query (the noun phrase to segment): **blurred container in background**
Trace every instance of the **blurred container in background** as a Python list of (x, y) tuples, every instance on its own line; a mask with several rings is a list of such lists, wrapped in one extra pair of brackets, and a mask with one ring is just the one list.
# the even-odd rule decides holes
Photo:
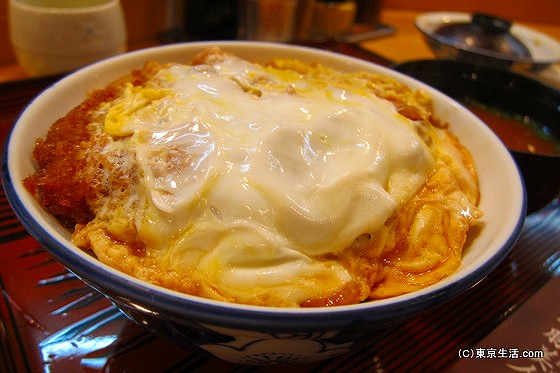
[(384, 3), (383, 0), (356, 0), (357, 9), (353, 27), (352, 28), (352, 33), (344, 38), (346, 42), (358, 42), (380, 37), (394, 33), (395, 29), (391, 26), (382, 24), (381, 19), (382, 11)]
[(355, 0), (357, 7), (355, 22), (357, 25), (361, 25), (367, 29), (370, 28), (377, 27), (381, 22), (381, 12), (383, 5), (383, 0)]
[(186, 0), (165, 0), (163, 14), (162, 28), (157, 37), (160, 42), (165, 43), (171, 43), (183, 41), (186, 39), (185, 32), (185, 19), (184, 12)]
[(27, 74), (31, 76), (38, 76), (65, 73), (114, 55), (125, 52), (126, 48), (126, 28), (120, 0), (9, 0), (9, 28), (12, 45), (19, 63)]
[(310, 38), (314, 40), (333, 39), (346, 35), (350, 33), (356, 17), (357, 7), (356, 2), (352, 0), (315, 0), (311, 25)]
[(186, 0), (184, 4), (184, 27), (187, 40), (225, 40), (236, 39), (237, 35), (237, 0)]
[(298, 41), (304, 41), (309, 40), (310, 36), (311, 26), (313, 19), (314, 6), (315, 0), (298, 0), (297, 10), (296, 15), (296, 28), (294, 38)]
[(168, 43), (199, 40), (229, 40), (237, 38), (237, 20), (238, 0), (214, 0), (210, 1), (200, 0), (166, 0), (165, 5), (164, 28), (158, 36), (159, 40), (164, 43)]
[(321, 41), (343, 37), (352, 34), (368, 32), (376, 29), (380, 22), (382, 0), (216, 0), (212, 1), (198, 0), (166, 0), (165, 22), (167, 30), (159, 35), (162, 42), (173, 42), (193, 40), (230, 40), (235, 39), (280, 42), (292, 42)]
[(238, 11), (238, 38), (248, 40), (256, 40), (278, 42), (290, 42), (294, 40), (296, 27), (297, 0), (240, 0)]

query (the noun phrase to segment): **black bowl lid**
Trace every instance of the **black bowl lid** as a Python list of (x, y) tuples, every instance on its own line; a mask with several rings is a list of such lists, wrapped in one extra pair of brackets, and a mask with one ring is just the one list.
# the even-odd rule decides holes
[(471, 22), (466, 23), (462, 22), (446, 24), (438, 28), (435, 32), (435, 35), (449, 40), (453, 43), (460, 45), (465, 48), (473, 48), (485, 50), (504, 55), (511, 58), (530, 58), (531, 54), (527, 47), (509, 31), (513, 23), (505, 19), (486, 14), (478, 13), (473, 14)]

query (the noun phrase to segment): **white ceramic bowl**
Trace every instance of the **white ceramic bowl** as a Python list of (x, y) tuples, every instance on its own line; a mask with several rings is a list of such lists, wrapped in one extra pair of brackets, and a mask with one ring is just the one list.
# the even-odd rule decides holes
[[(239, 363), (262, 364), (284, 362), (307, 362), (340, 355), (378, 330), (402, 321), (454, 297), (476, 284), (493, 270), (512, 248), (521, 230), (525, 213), (524, 187), (515, 164), (507, 150), (493, 133), (472, 114), (459, 104), (424, 84), (385, 68), (360, 60), (320, 50), (277, 44), (246, 42), (221, 42), (180, 44), (144, 50), (109, 59), (78, 71), (53, 85), (36, 98), (21, 115), (15, 124), (5, 148), (3, 178), (5, 190), (14, 210), (30, 233), (57, 259), (79, 277), (113, 301), (124, 313), (141, 325), (194, 350)], [(143, 65), (146, 60), (171, 61), (188, 61), (208, 45), (217, 45), (250, 60), (268, 60), (273, 57), (292, 57), (309, 61), (316, 61), (344, 71), (365, 70), (389, 75), (413, 87), (425, 89), (433, 98), (437, 115), (451, 124), (451, 129), (472, 152), (479, 172), (481, 193), (481, 207), (485, 214), (475, 235), (469, 241), (462, 264), (456, 273), (434, 285), (413, 293), (388, 299), (360, 304), (330, 308), (288, 309), (229, 304), (182, 294), (143, 282), (104, 265), (72, 244), (69, 232), (39, 206), (24, 188), (22, 179), (33, 172), (35, 166), (31, 157), (36, 137), (44, 135), (51, 124), (83, 99), (89, 89), (101, 86)]]
[(470, 47), (465, 43), (452, 40), (437, 34), (436, 30), (445, 25), (457, 23), (470, 23), (472, 18), (471, 14), (459, 12), (431, 12), (422, 14), (415, 19), (416, 28), (421, 31), (426, 42), (438, 58), (458, 60), (521, 71), (538, 70), (560, 61), (560, 42), (547, 35), (517, 23), (513, 23), (509, 32), (520, 41), (530, 52), (531, 57), (521, 57), (509, 56), (485, 49)]

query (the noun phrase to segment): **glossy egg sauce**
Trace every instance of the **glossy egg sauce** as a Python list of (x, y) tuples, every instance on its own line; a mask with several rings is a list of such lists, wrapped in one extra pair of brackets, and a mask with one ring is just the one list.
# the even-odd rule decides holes
[[(160, 70), (146, 87), (127, 86), (122, 96), (111, 104), (104, 123), (105, 131), (116, 138), (125, 149), (114, 154), (132, 154), (141, 178), (137, 192), (142, 203), (135, 217), (135, 225), (142, 240), (155, 252), (166, 252), (166, 260), (204, 273), (202, 287), (209, 295), (218, 284), (222, 292), (248, 302), (259, 292), (273, 295), (287, 304), (299, 304), (305, 300), (332, 293), (351, 279), (348, 269), (337, 262), (314, 258), (323, 255), (340, 253), (364, 232), (377, 232), (402, 202), (408, 200), (423, 184), (434, 166), (434, 159), (408, 119), (398, 113), (394, 105), (388, 101), (343, 89), (325, 86), (323, 82), (301, 80), (298, 75), (272, 70), (237, 59), (226, 59), (217, 66), (176, 65)], [(111, 217), (112, 209), (101, 213)]]

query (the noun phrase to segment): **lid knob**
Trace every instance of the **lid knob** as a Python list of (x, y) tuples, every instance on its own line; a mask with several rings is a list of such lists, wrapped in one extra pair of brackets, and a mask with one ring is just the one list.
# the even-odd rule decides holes
[(494, 34), (500, 34), (509, 33), (512, 24), (509, 20), (502, 18), (486, 14), (480, 13), (473, 14), (471, 22), (473, 26), (479, 28), (483, 32)]

